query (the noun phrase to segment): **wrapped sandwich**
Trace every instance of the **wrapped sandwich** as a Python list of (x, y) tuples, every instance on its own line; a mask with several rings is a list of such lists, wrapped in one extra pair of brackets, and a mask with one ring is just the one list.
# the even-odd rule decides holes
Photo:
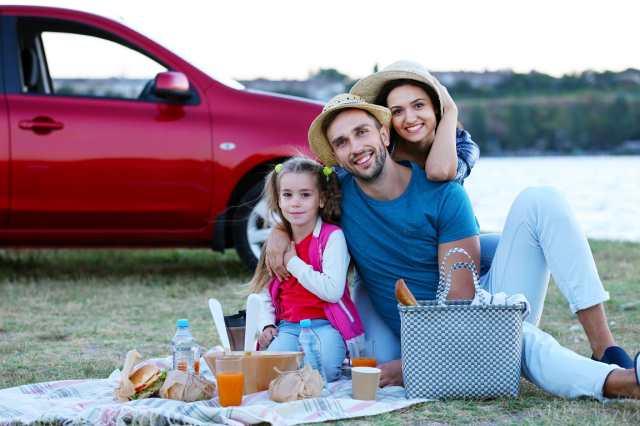
[(141, 356), (136, 350), (132, 350), (127, 353), (119, 385), (114, 391), (116, 398), (121, 401), (125, 401), (152, 397), (157, 396), (166, 378), (166, 371), (151, 363), (140, 363)]

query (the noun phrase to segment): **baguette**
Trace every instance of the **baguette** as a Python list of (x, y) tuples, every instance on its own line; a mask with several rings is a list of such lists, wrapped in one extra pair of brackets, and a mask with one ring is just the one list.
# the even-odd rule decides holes
[(417, 306), (417, 301), (411, 292), (403, 279), (397, 279), (395, 287), (395, 295), (398, 302), (399, 303), (406, 306)]

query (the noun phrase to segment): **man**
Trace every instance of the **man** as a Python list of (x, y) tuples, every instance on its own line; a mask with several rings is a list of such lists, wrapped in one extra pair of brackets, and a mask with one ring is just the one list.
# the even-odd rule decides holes
[[(340, 95), (331, 100), (312, 124), (309, 133), (310, 148), (327, 165), (338, 164), (348, 173), (342, 174), (343, 206), (342, 227), (359, 275), (373, 308), (361, 311), (367, 334), (374, 337), (382, 371), (381, 385), (397, 385), (403, 383), (399, 355), (399, 319), (392, 287), (397, 278), (404, 278), (418, 299), (434, 299), (438, 280), (438, 265), (450, 247), (463, 247), (478, 264), (479, 254), (478, 230), (469, 200), (461, 186), (456, 184), (430, 182), (417, 165), (395, 163), (388, 155), (390, 113), (386, 108), (368, 103), (353, 95)], [(534, 190), (521, 194), (512, 207), (494, 263), (484, 284), (492, 292), (521, 290), (504, 284), (527, 280), (528, 275), (536, 277), (523, 292), (536, 294), (533, 314), (534, 324), (539, 318), (546, 288), (544, 283), (547, 257), (551, 263), (565, 255), (560, 251), (563, 244), (576, 245), (577, 265), (551, 265), (554, 276), (579, 274), (573, 270), (593, 262), (590, 251), (582, 245), (574, 223), (563, 220), (571, 216), (551, 190)], [(566, 397), (590, 396), (597, 398), (620, 396), (640, 398), (640, 378), (636, 369), (624, 369), (584, 358), (563, 347), (533, 324), (525, 323), (523, 327), (523, 349), (522, 370), (525, 377), (550, 393)], [(587, 280), (586, 284), (569, 283), (574, 287), (565, 290), (571, 306), (580, 312), (599, 305), (606, 294), (597, 280)], [(471, 278), (462, 274), (456, 277), (449, 299), (471, 299), (474, 293)], [(550, 205), (539, 206), (543, 199), (551, 199)], [(555, 217), (548, 210), (559, 210), (563, 214)], [(535, 222), (544, 222), (540, 229), (529, 225)], [(566, 234), (559, 244), (553, 237)], [(539, 247), (532, 247), (537, 240), (543, 240)], [(509, 252), (514, 251), (519, 255), (514, 259)], [(524, 237), (520, 229), (530, 230)]]

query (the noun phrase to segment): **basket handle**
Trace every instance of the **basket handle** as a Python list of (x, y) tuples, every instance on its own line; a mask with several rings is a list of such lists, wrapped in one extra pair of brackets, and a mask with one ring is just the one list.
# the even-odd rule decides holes
[[(475, 263), (469, 254), (462, 248), (455, 247), (448, 250), (443, 259), (440, 265), (439, 283), (436, 298), (437, 303), (440, 305), (444, 305), (450, 290), (452, 283), (452, 273), (457, 270), (466, 269), (470, 271), (472, 275), (474, 287), (474, 291), (477, 293), (480, 288), (479, 285), (479, 275)], [(447, 261), (450, 256), (456, 253), (463, 254), (468, 260), (468, 262), (459, 261), (454, 263), (447, 269)]]

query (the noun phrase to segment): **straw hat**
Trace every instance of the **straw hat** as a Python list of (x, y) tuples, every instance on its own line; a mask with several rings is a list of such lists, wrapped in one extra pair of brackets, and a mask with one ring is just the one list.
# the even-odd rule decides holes
[(402, 60), (392, 63), (380, 71), (361, 79), (351, 88), (350, 93), (362, 97), (368, 102), (373, 103), (380, 93), (385, 84), (392, 80), (407, 79), (414, 80), (424, 83), (433, 88), (437, 96), (437, 100), (440, 107), (440, 117), (444, 114), (438, 80), (423, 66), (415, 62)]
[(336, 160), (334, 156), (332, 147), (326, 137), (323, 127), (323, 123), (328, 116), (336, 111), (351, 109), (360, 109), (366, 111), (374, 116), (382, 126), (388, 127), (390, 122), (391, 114), (388, 108), (381, 106), (365, 102), (361, 97), (351, 94), (339, 94), (332, 98), (324, 107), (322, 112), (312, 123), (309, 129), (308, 135), (309, 147), (325, 166), (332, 166), (336, 164)]

